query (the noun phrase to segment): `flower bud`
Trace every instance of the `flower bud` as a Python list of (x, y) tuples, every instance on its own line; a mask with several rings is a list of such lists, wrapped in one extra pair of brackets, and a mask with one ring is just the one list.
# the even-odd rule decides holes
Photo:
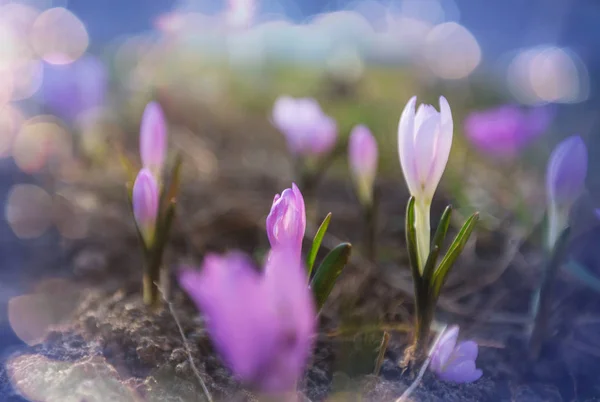
[(474, 382), (482, 376), (482, 370), (476, 368), (475, 361), (478, 355), (478, 346), (476, 342), (472, 341), (464, 341), (457, 344), (457, 340), (459, 332), (459, 326), (451, 326), (442, 336), (432, 353), (430, 364), (429, 368), (442, 380), (458, 383), (465, 383)]
[(430, 203), (444, 171), (448, 160), (452, 143), (453, 131), (453, 124), (450, 106), (443, 96), (439, 98), (440, 106), (440, 113), (431, 105), (421, 104), (415, 114), (416, 97), (411, 98), (407, 104), (401, 116), (398, 131), (398, 141), (400, 161), (405, 178), (411, 194), (418, 200)]
[(368, 205), (372, 204), (373, 192), (373, 186), (377, 171), (378, 157), (378, 148), (376, 140), (368, 128), (363, 125), (358, 125), (351, 131), (349, 142), (348, 151), (349, 162), (352, 174), (357, 190), (358, 197), (363, 204)]
[(306, 227), (306, 216), (304, 200), (302, 195), (297, 186), (293, 183), (291, 189), (285, 189), (281, 195), (277, 194), (274, 199), (270, 212), (266, 220), (266, 226), (268, 237), (272, 248), (282, 245), (291, 246), (300, 254), (301, 249)]
[(166, 153), (167, 142), (166, 124), (164, 115), (160, 105), (156, 102), (151, 102), (146, 107), (143, 114), (140, 131), (140, 152), (143, 167), (148, 169), (159, 179), (164, 164)]
[(147, 244), (151, 243), (154, 234), (159, 205), (159, 199), (158, 186), (155, 178), (149, 170), (144, 167), (138, 174), (134, 183), (132, 198), (133, 210), (136, 223)]
[(552, 248), (560, 233), (567, 225), (571, 207), (584, 190), (588, 161), (587, 148), (580, 136), (571, 136), (560, 143), (553, 151), (548, 161), (546, 180), (546, 187), (549, 211), (548, 216), (549, 225), (548, 236), (548, 246)]
[(294, 98), (287, 96), (281, 96), (275, 102), (272, 113), (272, 121), (275, 127), (285, 135), (290, 152), (299, 156), (319, 156), (330, 152), (335, 145), (337, 138), (337, 122), (323, 112), (317, 101), (311, 98)]

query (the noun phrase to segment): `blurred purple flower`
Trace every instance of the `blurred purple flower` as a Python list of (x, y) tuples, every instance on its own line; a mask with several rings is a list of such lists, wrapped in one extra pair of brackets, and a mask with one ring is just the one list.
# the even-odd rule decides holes
[(242, 253), (232, 252), (222, 256), (211, 254), (206, 256), (201, 270), (183, 269), (179, 275), (179, 282), (205, 316), (208, 330), (214, 345), (226, 364), (239, 380), (259, 391), (273, 394), (293, 391), (297, 382), (303, 373), (312, 349), (316, 325), (316, 312), (312, 293), (306, 284), (306, 272), (294, 250), (280, 247), (271, 250), (269, 259), (262, 274), (256, 270), (249, 258)]
[(466, 119), (464, 125), (466, 136), (477, 149), (489, 155), (504, 157), (513, 156), (545, 132), (551, 121), (551, 113), (549, 109), (540, 107), (527, 111), (513, 105), (506, 105), (482, 111), (472, 112)]
[(459, 326), (453, 326), (445, 331), (432, 354), (429, 368), (442, 380), (458, 383), (464, 383), (473, 382), (479, 379), (483, 375), (482, 370), (476, 368), (475, 363), (478, 353), (478, 345), (473, 341), (464, 341), (457, 344), (457, 340), (459, 332)]
[(152, 174), (148, 169), (143, 168), (138, 174), (134, 183), (133, 189), (132, 200), (134, 216), (138, 227), (144, 236), (145, 242), (150, 242), (154, 232), (159, 206), (159, 201), (158, 186), (156, 180)]
[(167, 135), (165, 119), (163, 112), (160, 106), (157, 102), (150, 102), (145, 109), (142, 118), (140, 130), (140, 153), (143, 166), (148, 169), (159, 179), (165, 158), (167, 145)]
[(351, 171), (357, 187), (357, 192), (362, 203), (369, 204), (372, 202), (373, 184), (377, 173), (378, 155), (378, 146), (376, 141), (370, 130), (365, 125), (356, 125), (353, 129), (350, 135), (348, 149), (348, 154)]
[(103, 106), (106, 96), (108, 81), (107, 72), (101, 60), (91, 55), (85, 55), (74, 62), (66, 65), (44, 65), (44, 76), (40, 94), (41, 100), (56, 115), (70, 122), (74, 121), (85, 112)]
[(306, 216), (304, 198), (294, 182), (292, 188), (285, 189), (280, 195), (276, 194), (269, 214), (266, 220), (266, 225), (267, 233), (271, 247), (286, 246), (292, 247), (300, 256), (302, 244), (306, 227)]
[(321, 109), (317, 101), (311, 98), (294, 98), (287, 96), (281, 96), (275, 102), (272, 113), (272, 121), (275, 127), (285, 135), (290, 150), (293, 154), (301, 156), (318, 156), (330, 152), (335, 145), (337, 138), (337, 124), (334, 119), (326, 115)]
[(580, 136), (571, 136), (560, 143), (553, 151), (549, 159), (547, 168), (546, 187), (548, 200), (550, 204), (571, 204), (577, 199), (584, 189), (587, 170), (588, 158), (586, 146)]

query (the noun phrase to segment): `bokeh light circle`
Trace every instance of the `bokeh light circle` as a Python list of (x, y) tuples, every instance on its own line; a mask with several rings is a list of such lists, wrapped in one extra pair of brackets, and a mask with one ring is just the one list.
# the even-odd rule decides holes
[(10, 191), (6, 202), (5, 211), (6, 220), (17, 237), (24, 239), (32, 239), (41, 236), (49, 227), (51, 223), (52, 203), (52, 199), (46, 191), (37, 185), (29, 184), (19, 184), (13, 186)]
[(432, 72), (437, 76), (444, 79), (461, 79), (466, 77), (472, 73), (479, 64), (482, 56), (480, 47), (475, 37), (463, 26), (454, 22), (449, 22), (437, 25), (428, 33), (425, 43), (425, 56), (428, 65)]
[(81, 56), (86, 50), (89, 44), (89, 39), (87, 31), (83, 23), (72, 13), (66, 9), (61, 7), (55, 7), (47, 10), (40, 14), (35, 21), (32, 27), (31, 40), (32, 47), (43, 60), (51, 64), (69, 64)]

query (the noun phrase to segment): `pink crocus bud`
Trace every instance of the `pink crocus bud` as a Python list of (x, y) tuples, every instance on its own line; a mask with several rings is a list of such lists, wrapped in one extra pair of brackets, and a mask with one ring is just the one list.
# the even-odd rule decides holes
[(138, 174), (134, 183), (132, 198), (133, 210), (136, 223), (147, 244), (151, 243), (154, 234), (159, 205), (159, 197), (157, 181), (151, 172), (144, 167)]
[(348, 151), (349, 162), (353, 179), (357, 188), (357, 193), (360, 200), (363, 204), (368, 205), (372, 204), (373, 192), (373, 186), (377, 171), (378, 157), (378, 148), (376, 140), (369, 129), (363, 125), (359, 125), (354, 127), (350, 135)]
[(289, 246), (294, 248), (300, 254), (306, 227), (306, 216), (304, 198), (294, 182), (291, 189), (286, 189), (280, 194), (275, 195), (271, 210), (266, 220), (266, 224), (267, 234), (272, 248), (280, 246)]
[(140, 131), (140, 151), (143, 167), (149, 169), (157, 178), (160, 178), (160, 173), (164, 164), (166, 154), (167, 140), (166, 124), (164, 115), (160, 105), (156, 102), (151, 102), (146, 107), (143, 114)]
[(306, 367), (313, 345), (316, 326), (316, 310), (312, 294), (306, 283), (305, 269), (294, 250), (289, 248), (278, 248), (271, 250), (269, 259), (262, 273), (257, 270), (250, 259), (242, 253), (234, 252), (221, 256), (212, 254), (206, 256), (201, 270), (185, 269), (178, 274), (179, 282), (205, 316), (209, 333), (216, 349), (227, 366), (239, 380), (256, 391), (267, 394), (278, 395), (293, 392)]
[(405, 178), (411, 194), (418, 200), (430, 203), (444, 171), (449, 157), (453, 135), (453, 123), (450, 106), (444, 96), (439, 97), (440, 107), (440, 113), (431, 105), (421, 104), (415, 114), (416, 95), (410, 99), (401, 115), (398, 131), (398, 141), (400, 161)]
[(317, 101), (311, 98), (294, 98), (287, 96), (281, 96), (275, 102), (272, 113), (272, 121), (275, 127), (285, 135), (290, 150), (294, 155), (303, 156), (319, 156), (330, 152), (335, 145), (337, 138), (337, 124), (334, 119), (326, 115), (321, 109)]
[(457, 344), (457, 340), (459, 332), (459, 326), (451, 326), (442, 336), (432, 353), (429, 368), (433, 372), (442, 380), (458, 383), (467, 383), (476, 381), (483, 375), (482, 370), (476, 368), (475, 361), (478, 355), (478, 345), (473, 341), (464, 341)]

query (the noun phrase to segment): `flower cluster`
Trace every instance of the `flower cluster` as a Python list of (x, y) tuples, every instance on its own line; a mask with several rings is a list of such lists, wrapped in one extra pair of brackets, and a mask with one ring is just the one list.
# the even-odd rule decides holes
[[(280, 396), (293, 394), (310, 358), (317, 327), (317, 319), (336, 281), (349, 261), (352, 245), (344, 243), (330, 249), (319, 265), (314, 265), (331, 219), (331, 213), (323, 219), (306, 253), (307, 207), (300, 187), (293, 182), (291, 187), (276, 195), (266, 218), (266, 234), (271, 245), (262, 269), (258, 269), (248, 255), (233, 251), (222, 255), (207, 254), (199, 270), (185, 266), (178, 273), (179, 283), (204, 315), (206, 327), (216, 349), (227, 366), (240, 381), (257, 392)], [(442, 95), (439, 99), (439, 109), (423, 104), (418, 107), (416, 97), (411, 98), (401, 114), (398, 129), (399, 160), (410, 195), (406, 209), (405, 234), (414, 287), (415, 323), (413, 343), (404, 355), (409, 363), (430, 362), (429, 369), (442, 380), (460, 383), (476, 381), (484, 373), (475, 366), (479, 347), (473, 340), (458, 342), (459, 327), (454, 325), (441, 334), (427, 357), (427, 349), (437, 301), (451, 269), (459, 257), (478, 221), (478, 213), (470, 215), (444, 254), (440, 255), (449, 229), (452, 210), (448, 205), (431, 237), (430, 207), (450, 156), (454, 126), (452, 112), (448, 101)], [(173, 214), (180, 162), (176, 164), (168, 184), (162, 178), (166, 156), (166, 130), (165, 119), (159, 105), (151, 102), (146, 108), (141, 126), (140, 147), (142, 166), (130, 190), (132, 209), (142, 242), (148, 266), (144, 279), (155, 281)], [(587, 166), (587, 151), (581, 137), (571, 137), (562, 142), (551, 155), (547, 171), (548, 219), (548, 247), (555, 256), (561, 254), (568, 229), (568, 213), (583, 190)], [(337, 123), (324, 113), (315, 99), (283, 97), (277, 99), (273, 108), (272, 123), (285, 135), (290, 152), (300, 158), (319, 157), (330, 153), (337, 142)], [(542, 133), (549, 123), (547, 116), (536, 110), (526, 113), (514, 107), (504, 107), (474, 114), (466, 120), (467, 135), (479, 147), (506, 155), (511, 154)], [(375, 205), (374, 186), (377, 173), (379, 152), (377, 141), (367, 126), (358, 123), (349, 133), (348, 156), (350, 171), (358, 198), (367, 213), (373, 242)], [(555, 267), (559, 260), (553, 257), (551, 266)], [(541, 292), (540, 303), (548, 303)]]

